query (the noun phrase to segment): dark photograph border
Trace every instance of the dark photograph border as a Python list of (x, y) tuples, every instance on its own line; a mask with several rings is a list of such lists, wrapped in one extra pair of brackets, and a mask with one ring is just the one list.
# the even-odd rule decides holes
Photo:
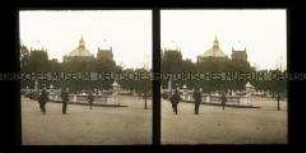
[[(21, 135), (20, 90), (20, 85), (18, 81), (1, 81), (0, 86), (3, 90), (0, 110), (1, 122), (0, 127), (1, 131), (0, 142), (0, 153), (9, 152), (306, 152), (305, 143), (305, 104), (303, 101), (306, 82), (301, 80), (288, 81), (288, 145), (160, 145), (161, 132), (160, 123), (161, 116), (160, 105), (160, 82), (154, 79), (153, 84), (153, 130), (152, 145), (114, 146), (21, 146)], [(160, 9), (222, 9), (251, 8), (257, 9), (272, 8), (282, 8), (287, 9), (287, 57), (288, 69), (290, 73), (298, 72), (299, 73), (305, 73), (304, 60), (300, 53), (306, 50), (303, 43), (306, 25), (301, 21), (302, 9), (292, 2), (284, 1), (270, 1), (272, 2), (260, 1), (247, 2), (245, 1), (237, 1), (236, 3), (223, 1), (174, 1), (152, 1), (145, 3), (138, 1), (112, 1), (100, 2), (91, 0), (82, 2), (78, 1), (70, 1), (66, 2), (38, 0), (40, 1), (16, 1), (12, 2), (6, 1), (1, 13), (1, 17), (6, 26), (5, 28), (1, 28), (1, 32), (4, 34), (3, 49), (0, 58), (0, 73), (19, 72), (19, 53), (18, 46), (19, 42), (18, 23), (16, 13), (22, 9), (39, 9), (43, 10), (47, 9), (56, 10), (68, 9), (79, 10), (83, 9), (95, 10), (99, 9), (106, 10), (116, 10), (151, 9), (153, 19), (153, 54), (153, 72), (160, 72)]]

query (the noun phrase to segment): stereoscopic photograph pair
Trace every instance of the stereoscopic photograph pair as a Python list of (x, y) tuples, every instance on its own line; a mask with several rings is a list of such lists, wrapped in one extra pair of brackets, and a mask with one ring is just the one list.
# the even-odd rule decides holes
[[(287, 9), (278, 9), (161, 9), (158, 27), (159, 31), (154, 31), (152, 10), (18, 10), (18, 25), (20, 60), (20, 73), (23, 77), (20, 81), (21, 131), (22, 145), (153, 145), (153, 137), (157, 136), (161, 144), (187, 145), (218, 144), (288, 144), (287, 56)], [(153, 34), (159, 32), (158, 50), (154, 50)], [(153, 86), (157, 81), (159, 86), (158, 96), (153, 91)], [(160, 117), (156, 118), (154, 111), (160, 112)], [(153, 130), (154, 126), (160, 127), (160, 131)], [(158, 72), (152, 70), (157, 66)], [(158, 103), (160, 107), (152, 107)]]

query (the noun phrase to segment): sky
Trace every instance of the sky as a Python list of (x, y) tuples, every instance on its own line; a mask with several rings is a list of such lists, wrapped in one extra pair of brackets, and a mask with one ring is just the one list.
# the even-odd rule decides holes
[(145, 65), (148, 69), (152, 67), (152, 25), (151, 10), (115, 10), (93, 11), (40, 11), (34, 11), (24, 10), (19, 12), (19, 19), (20, 41), (21, 43), (29, 48), (37, 49), (46, 48), (50, 59), (55, 58), (62, 62), (63, 56), (68, 54), (78, 46), (80, 38), (83, 37), (85, 41), (86, 48), (95, 56), (99, 48), (108, 48), (112, 46), (114, 57), (117, 64), (122, 66), (125, 68), (141, 68)]
[(195, 62), (198, 55), (202, 54), (211, 47), (216, 36), (218, 39), (221, 50), (230, 57), (232, 51), (232, 47), (237, 50), (246, 48), (248, 56), (248, 60), (252, 66), (255, 66), (258, 70), (263, 69), (274, 69), (281, 63), (283, 70), (286, 66), (287, 52), (287, 24), (286, 9), (263, 9), (259, 10), (253, 9), (247, 9), (225, 10), (219, 9), (221, 10), (161, 10), (161, 46), (163, 49), (168, 48), (180, 48), (184, 59), (188, 58)]

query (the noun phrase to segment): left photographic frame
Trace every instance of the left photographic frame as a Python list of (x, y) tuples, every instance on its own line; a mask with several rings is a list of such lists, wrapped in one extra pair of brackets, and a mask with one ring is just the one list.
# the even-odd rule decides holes
[(152, 68), (152, 10), (18, 10), (18, 20), (20, 60), (20, 72), (24, 77), (20, 80), (21, 100), (21, 119), (22, 145), (128, 145), (151, 144), (152, 136), (152, 86), (150, 75)]

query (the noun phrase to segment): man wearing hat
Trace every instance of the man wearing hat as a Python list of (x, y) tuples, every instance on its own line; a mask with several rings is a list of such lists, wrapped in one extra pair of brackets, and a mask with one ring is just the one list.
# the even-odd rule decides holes
[(48, 100), (49, 100), (48, 95), (48, 93), (46, 91), (46, 87), (44, 87), (41, 93), (38, 98), (38, 101), (41, 112), (43, 112), (43, 114), (46, 114), (46, 110), (45, 106)]
[(61, 94), (62, 102), (62, 114), (66, 114), (68, 102), (69, 100), (69, 93), (68, 92), (69, 90), (70, 89), (66, 88), (66, 92), (64, 89)]
[(181, 99), (180, 95), (179, 94), (177, 89), (176, 88), (175, 92), (170, 99), (172, 106), (173, 110), (175, 113), (176, 115), (178, 112), (177, 107), (179, 102)]
[(199, 108), (201, 101), (201, 94), (196, 87), (193, 95), (193, 97), (195, 101), (195, 108), (194, 113), (197, 115), (199, 112)]

